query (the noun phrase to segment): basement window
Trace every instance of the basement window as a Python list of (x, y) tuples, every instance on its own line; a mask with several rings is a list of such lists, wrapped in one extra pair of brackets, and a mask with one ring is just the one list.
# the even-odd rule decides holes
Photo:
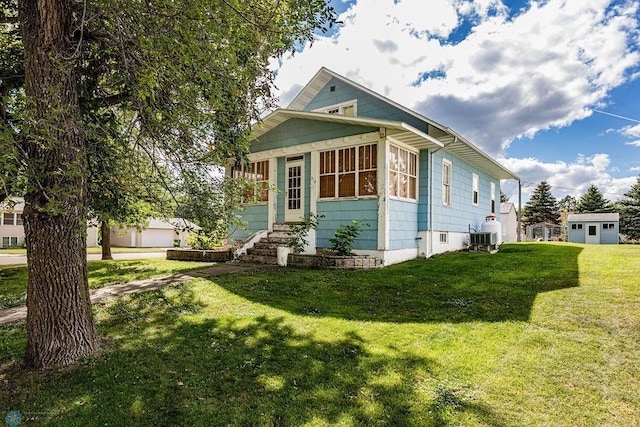
[(445, 244), (448, 243), (448, 233), (444, 232), (439, 234), (439, 240), (441, 244)]

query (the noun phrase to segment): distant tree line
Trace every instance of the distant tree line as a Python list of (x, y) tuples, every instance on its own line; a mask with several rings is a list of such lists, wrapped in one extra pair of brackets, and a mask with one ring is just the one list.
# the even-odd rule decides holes
[(624, 194), (624, 198), (614, 203), (610, 202), (594, 184), (590, 185), (586, 192), (578, 199), (570, 195), (558, 200), (551, 194), (551, 186), (545, 181), (541, 182), (534, 191), (530, 199), (525, 205), (523, 211), (523, 225), (529, 225), (539, 223), (560, 224), (562, 213), (609, 213), (616, 212), (620, 214), (620, 233), (634, 240), (640, 240), (640, 175), (635, 183), (628, 192)]

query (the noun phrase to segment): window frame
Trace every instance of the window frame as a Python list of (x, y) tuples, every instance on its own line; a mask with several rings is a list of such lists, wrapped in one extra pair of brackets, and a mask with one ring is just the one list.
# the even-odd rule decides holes
[(490, 207), (491, 213), (494, 214), (496, 213), (496, 185), (494, 182), (490, 182), (490, 199), (491, 197)]
[(328, 106), (312, 110), (312, 112), (319, 112), (329, 114), (333, 114), (346, 115), (345, 110), (349, 108), (353, 108), (353, 114), (346, 117), (357, 117), (357, 99), (350, 100)]
[[(16, 216), (15, 212), (2, 212), (2, 225), (5, 226), (16, 226)], [(7, 217), (10, 216), (10, 221), (9, 224), (6, 220)]]
[[(249, 195), (248, 191), (245, 191), (242, 198), (242, 203), (254, 205), (265, 204), (269, 202), (270, 168), (270, 160), (268, 159), (251, 162), (247, 165), (236, 166), (232, 168), (232, 177), (237, 179), (242, 178), (246, 180), (252, 187), (253, 194)], [(257, 179), (259, 175), (262, 179)]]
[[(443, 206), (450, 207), (452, 206), (452, 177), (453, 173), (452, 162), (447, 159), (442, 159), (442, 202)], [(448, 176), (445, 174), (445, 165), (448, 170)], [(448, 182), (444, 179), (448, 177)]]
[(472, 203), (475, 207), (479, 205), (479, 194), (480, 184), (479, 175), (475, 173), (472, 173)]
[(442, 244), (448, 244), (448, 233), (446, 232), (440, 232), (439, 238), (439, 242)]
[[(377, 158), (378, 142), (319, 151), (318, 190), (318, 201), (346, 199), (360, 199), (377, 197), (378, 191), (378, 162)], [(371, 191), (363, 191), (363, 181), (367, 175), (375, 180), (375, 188)], [(346, 194), (344, 193), (353, 187), (353, 191)], [(329, 191), (332, 185), (334, 190)], [(352, 180), (352, 185), (347, 184)]]
[[(397, 144), (388, 144), (388, 165), (387, 172), (389, 184), (389, 189), (388, 193), (390, 198), (406, 201), (417, 202), (418, 198), (419, 166), (418, 168), (419, 154)], [(397, 149), (397, 161), (392, 163), (392, 151)], [(394, 184), (395, 188), (392, 188), (392, 174), (397, 175)], [(404, 160), (405, 166), (403, 170), (400, 166), (400, 159)], [(406, 192), (404, 191), (403, 182), (406, 182)], [(403, 158), (403, 154), (407, 156)]]

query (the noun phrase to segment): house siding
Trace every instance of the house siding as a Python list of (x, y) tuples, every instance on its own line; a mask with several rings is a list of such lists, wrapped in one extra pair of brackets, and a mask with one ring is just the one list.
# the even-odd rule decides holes
[[(567, 239), (569, 242), (580, 243), (585, 243), (585, 223), (577, 222), (567, 223), (568, 231)], [(583, 228), (581, 229), (575, 229), (575, 230), (571, 228), (572, 224), (582, 224)]]
[[(499, 221), (499, 202), (500, 180), (492, 177), (454, 155), (450, 153), (445, 149), (434, 153), (434, 168), (433, 173), (434, 177), (433, 220), (433, 229), (437, 231), (468, 232), (470, 227), (474, 230), (479, 230), (487, 215), (491, 214), (490, 183), (494, 181), (496, 189), (496, 216)], [(442, 181), (442, 164), (444, 158), (452, 162), (451, 205), (443, 206)], [(479, 202), (477, 206), (472, 204), (472, 176), (475, 172), (479, 177)]]
[[(384, 119), (404, 122), (413, 126), (425, 132), (428, 130), (428, 125), (414, 116), (384, 101), (338, 79), (332, 78), (318, 93), (303, 110), (307, 111), (311, 111), (356, 99), (357, 101), (357, 116), (372, 118)], [(330, 90), (331, 86), (335, 86), (335, 92)]]
[(258, 205), (246, 205), (244, 212), (241, 212), (242, 218), (246, 223), (246, 230), (242, 229), (238, 229), (232, 234), (232, 238), (244, 240), (252, 234), (258, 231), (268, 229), (268, 204), (260, 204)]
[(417, 203), (390, 199), (389, 205), (389, 216), (388, 220), (389, 240), (389, 250), (417, 248), (418, 227), (417, 218), (419, 207)]
[(252, 153), (294, 146), (307, 143), (345, 137), (373, 132), (379, 130), (376, 128), (344, 124), (340, 124), (293, 118), (287, 121), (285, 126), (279, 126), (262, 135), (259, 139), (251, 142), (250, 149)]
[(317, 231), (317, 246), (323, 248), (327, 248), (331, 246), (329, 239), (334, 238), (334, 232), (339, 228), (341, 224), (348, 225), (353, 220), (360, 220), (365, 224), (369, 224), (369, 227), (365, 226), (362, 232), (354, 242), (353, 248), (364, 250), (377, 250), (378, 208), (377, 199), (362, 199), (358, 200), (318, 201), (317, 206), (317, 214), (325, 216), (319, 220)]

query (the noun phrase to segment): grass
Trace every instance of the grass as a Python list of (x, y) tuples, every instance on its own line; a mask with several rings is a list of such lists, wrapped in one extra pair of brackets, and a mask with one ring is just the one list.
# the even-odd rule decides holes
[[(132, 281), (205, 268), (213, 264), (197, 262), (171, 261), (158, 258), (157, 259), (123, 260), (97, 261), (88, 261), (89, 288), (95, 289), (119, 283), (126, 283)], [(0, 309), (24, 305), (26, 300), (27, 265), (13, 265), (11, 266), (0, 266)]]
[(21, 410), (23, 419), (58, 425), (320, 425), (513, 426), (639, 425), (640, 402), (640, 246), (597, 246), (562, 244), (510, 244), (495, 255), (455, 253), (366, 272), (319, 271), (272, 268), (203, 279), (102, 302), (96, 309), (96, 319), (103, 342), (102, 353), (76, 366), (42, 373), (23, 371), (18, 364), (25, 345), (24, 323), (0, 328), (0, 357), (2, 384), (0, 399), (8, 409)]
[[(157, 252), (162, 252), (166, 250), (166, 248), (149, 248), (147, 247), (143, 248), (121, 247), (112, 247), (111, 250), (112, 253), (134, 253)], [(2, 248), (4, 249), (0, 249), (0, 254), (26, 255), (26, 249), (22, 248), (12, 248), (6, 249)], [(101, 249), (102, 250), (100, 246), (96, 246), (92, 247), (87, 247), (87, 254), (102, 254)]]

